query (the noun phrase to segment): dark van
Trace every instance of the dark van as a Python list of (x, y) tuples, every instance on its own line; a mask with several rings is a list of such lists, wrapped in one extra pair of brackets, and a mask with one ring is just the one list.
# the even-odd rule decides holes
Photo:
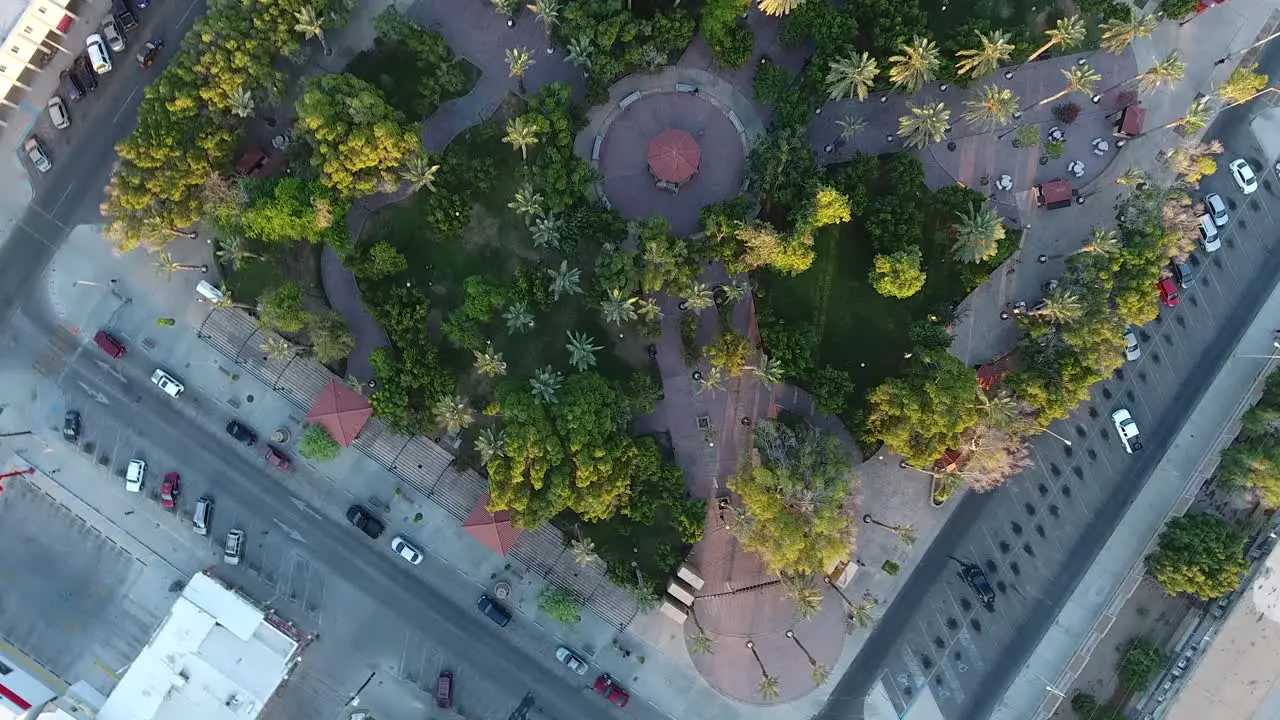
[(137, 27), (139, 22), (129, 0), (113, 0), (113, 13), (121, 26), (126, 30), (131, 30)]
[(126, 350), (124, 346), (116, 339), (105, 331), (99, 330), (94, 337), (94, 342), (104, 351), (113, 358), (118, 358), (125, 354)]

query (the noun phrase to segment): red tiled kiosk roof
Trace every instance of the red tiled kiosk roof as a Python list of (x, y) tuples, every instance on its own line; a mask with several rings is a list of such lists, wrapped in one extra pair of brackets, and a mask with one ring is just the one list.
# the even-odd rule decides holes
[(305, 418), (306, 422), (319, 424), (326, 428), (332, 437), (343, 446), (349, 446), (370, 418), (372, 411), (366, 399), (345, 384), (333, 378), (322, 391)]
[(523, 532), (511, 525), (510, 512), (506, 510), (491, 512), (486, 508), (491, 496), (486, 493), (479, 498), (476, 504), (461, 525), (464, 530), (481, 543), (499, 555), (506, 555)]
[(655, 137), (649, 145), (647, 160), (650, 171), (657, 179), (677, 184), (686, 182), (697, 172), (700, 160), (700, 149), (693, 137), (686, 131), (675, 129), (667, 129)]

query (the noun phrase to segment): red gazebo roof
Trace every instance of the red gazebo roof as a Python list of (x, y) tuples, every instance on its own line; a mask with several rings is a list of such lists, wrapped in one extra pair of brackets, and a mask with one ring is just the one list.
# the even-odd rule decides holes
[(343, 446), (348, 446), (353, 442), (372, 414), (372, 410), (366, 399), (338, 379), (332, 379), (319, 395), (305, 419), (308, 422), (319, 424), (326, 428), (332, 437)]
[(660, 180), (675, 183), (682, 183), (687, 181), (697, 172), (700, 160), (700, 149), (692, 136), (686, 131), (675, 129), (667, 129), (654, 138), (650, 143), (647, 158), (651, 173)]
[(462, 528), (481, 543), (499, 555), (506, 555), (523, 531), (510, 525), (510, 511), (504, 510), (493, 513), (486, 508), (491, 496), (487, 493), (480, 497), (470, 513), (462, 524)]
[(1130, 136), (1136, 136), (1141, 134), (1146, 114), (1146, 109), (1136, 105), (1130, 105), (1124, 109), (1121, 117), (1119, 130), (1122, 134)]

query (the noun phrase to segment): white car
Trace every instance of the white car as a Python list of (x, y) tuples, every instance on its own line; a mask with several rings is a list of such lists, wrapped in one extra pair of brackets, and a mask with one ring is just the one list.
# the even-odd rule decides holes
[(415, 546), (401, 536), (395, 536), (391, 542), (391, 549), (411, 564), (416, 565), (420, 564), (423, 558), (423, 553)]
[(245, 537), (244, 531), (237, 529), (230, 529), (227, 534), (224, 547), (224, 563), (231, 565), (239, 565), (243, 554), (243, 545)]
[(126, 46), (123, 34), (120, 31), (114, 18), (109, 17), (102, 24), (102, 34), (107, 44), (113, 52), (121, 52), (125, 50)]
[(55, 128), (60, 129), (65, 129), (70, 126), (71, 122), (67, 108), (61, 97), (55, 95), (48, 100), (47, 109), (51, 121)]
[(141, 492), (143, 485), (143, 480), (146, 468), (145, 461), (138, 459), (131, 459), (127, 466), (125, 477), (125, 489), (129, 492), (136, 493)]
[(1230, 163), (1229, 167), (1233, 178), (1243, 194), (1248, 195), (1253, 193), (1258, 189), (1257, 177), (1246, 159), (1238, 158)]
[(1126, 452), (1131, 454), (1142, 449), (1142, 444), (1136, 439), (1140, 436), (1137, 424), (1127, 409), (1122, 408), (1114, 411), (1112, 415), (1113, 422)]
[(556, 650), (555, 655), (558, 660), (574, 673), (580, 675), (584, 675), (589, 668), (589, 664), (568, 648), (561, 646)]
[(184, 386), (178, 380), (161, 369), (156, 369), (150, 380), (169, 396), (176, 398), (185, 390)]
[(1141, 356), (1141, 352), (1135, 331), (1129, 330), (1124, 334), (1123, 338), (1126, 344), (1125, 351), (1125, 357), (1126, 361), (1137, 361)]
[(112, 62), (106, 46), (101, 35), (96, 33), (88, 36), (86, 40), (86, 48), (94, 73), (101, 75), (112, 71)]
[(31, 162), (36, 169), (41, 172), (47, 172), (53, 167), (42, 145), (37, 137), (31, 136), (25, 141), (23, 146)]

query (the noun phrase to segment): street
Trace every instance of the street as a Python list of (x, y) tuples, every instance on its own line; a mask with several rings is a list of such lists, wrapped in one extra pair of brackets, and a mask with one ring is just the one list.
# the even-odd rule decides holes
[[(1280, 213), (1280, 182), (1248, 129), (1249, 109), (1237, 109), (1224, 114), (1209, 129), (1204, 142), (1221, 139), (1227, 151), (1217, 158), (1220, 170), (1203, 180), (1193, 199), (1215, 191), (1226, 199), (1231, 217), (1221, 250), (1209, 256), (1199, 249), (1191, 260), (1196, 276), (1193, 286), (1182, 290), (1178, 308), (1161, 306), (1158, 320), (1137, 330), (1143, 356), (1092, 390), (1091, 399), (1067, 421), (1054, 423), (1048, 429), (1071, 442), (1070, 446), (1052, 435), (1040, 435), (1033, 444), (1034, 466), (991, 494), (966, 496), (913, 572), (838, 685), (820, 716), (824, 718), (862, 717), (864, 700), (877, 682), (882, 682), (899, 716), (904, 716), (925, 693), (931, 693), (946, 718), (985, 718), (999, 702), (1108, 538), (1221, 366), (1230, 360), (1238, 339), (1276, 283), (1280, 267), (1273, 228)], [(998, 591), (994, 611), (986, 611), (959, 576), (951, 555), (982, 566)], [(1140, 426), (1146, 449), (1132, 456), (1125, 453), (1112, 425), (1111, 412), (1126, 407)], [(1260, 176), (1261, 189), (1245, 201), (1225, 166), (1236, 157), (1248, 158)], [(1260, 58), (1260, 73), (1280, 68), (1280, 51), (1269, 47)]]

